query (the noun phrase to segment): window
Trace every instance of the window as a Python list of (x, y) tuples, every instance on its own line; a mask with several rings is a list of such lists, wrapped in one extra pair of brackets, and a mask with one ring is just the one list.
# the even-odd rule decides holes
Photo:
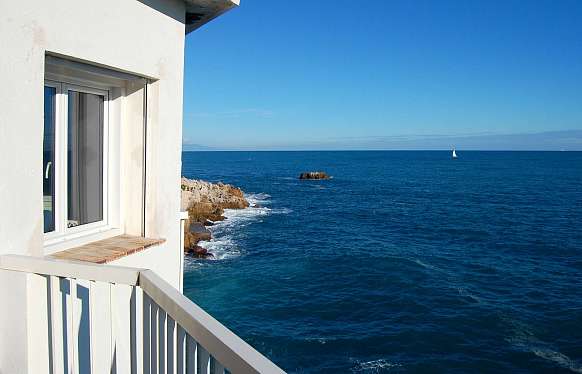
[(84, 233), (97, 229), (108, 228), (107, 212), (108, 208), (107, 199), (107, 109), (109, 97), (109, 91), (91, 87), (74, 85), (62, 82), (46, 81), (44, 89), (44, 130), (43, 153), (43, 206), (44, 230), (47, 239), (64, 237), (70, 234)]

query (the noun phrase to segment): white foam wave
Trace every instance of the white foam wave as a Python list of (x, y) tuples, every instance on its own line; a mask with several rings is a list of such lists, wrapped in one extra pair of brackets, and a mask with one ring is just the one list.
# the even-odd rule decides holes
[(228, 236), (223, 236), (225, 237), (216, 238), (209, 241), (202, 241), (197, 244), (206, 249), (214, 256), (207, 258), (210, 260), (223, 260), (231, 258), (240, 256), (241, 253), (235, 242)]
[(243, 251), (239, 246), (236, 239), (241, 229), (250, 224), (261, 221), (265, 217), (274, 214), (287, 214), (293, 211), (287, 208), (271, 208), (267, 206), (271, 203), (269, 194), (263, 193), (258, 193), (254, 194), (245, 194), (245, 198), (249, 201), (250, 206), (244, 209), (224, 209), (225, 220), (215, 222), (214, 225), (208, 227), (212, 234), (213, 239), (209, 241), (202, 241), (197, 244), (206, 249), (214, 256), (207, 258), (211, 260), (222, 260), (237, 257), (241, 255)]
[(469, 298), (470, 299), (477, 303), (482, 303), (482, 300), (478, 297), (473, 294), (465, 287), (457, 287), (458, 294), (463, 297)]
[(277, 208), (275, 209), (271, 209), (271, 214), (288, 214), (293, 212), (293, 210), (288, 208)]
[(553, 349), (548, 343), (542, 341), (536, 337), (530, 328), (526, 324), (513, 320), (505, 319), (511, 326), (514, 331), (514, 335), (505, 340), (510, 343), (516, 348), (525, 352), (530, 352), (541, 358), (554, 363), (563, 368), (571, 371), (575, 373), (582, 374), (582, 364), (581, 364), (562, 353)]
[(188, 256), (184, 256), (184, 266), (185, 270), (189, 270), (200, 267), (199, 266), (200, 262), (197, 261), (194, 257)]
[(268, 200), (271, 196), (270, 194), (264, 193), (260, 192), (262, 193), (253, 193), (245, 194), (245, 197), (248, 198), (260, 200)]
[(304, 339), (306, 340), (304, 341), (315, 342), (316, 342), (322, 345), (326, 344), (327, 342), (331, 340), (336, 340), (332, 338), (314, 337), (309, 337)]
[(564, 354), (550, 349), (541, 348), (533, 349), (533, 353), (539, 357), (553, 362), (564, 368), (576, 373), (582, 373), (582, 366)]
[(396, 256), (396, 258), (402, 258), (406, 260), (411, 261), (424, 268), (428, 270), (432, 270), (433, 271), (442, 273), (446, 274), (448, 273), (444, 270), (430, 263), (425, 262), (420, 260), (420, 259), (413, 257), (402, 257)]
[(426, 263), (418, 259), (413, 259), (413, 261), (422, 267), (423, 267), (430, 270), (440, 271), (440, 269), (439, 269), (433, 265), (429, 264)]
[(266, 205), (270, 204), (270, 199), (271, 195), (264, 193), (257, 193), (255, 194), (245, 194), (245, 199), (249, 202), (250, 206), (251, 207)]
[(402, 366), (402, 364), (389, 362), (385, 359), (380, 359), (364, 362), (357, 362), (355, 367), (351, 370), (354, 372), (366, 372), (379, 373), (380, 371), (384, 371), (389, 370), (393, 368), (400, 367)]

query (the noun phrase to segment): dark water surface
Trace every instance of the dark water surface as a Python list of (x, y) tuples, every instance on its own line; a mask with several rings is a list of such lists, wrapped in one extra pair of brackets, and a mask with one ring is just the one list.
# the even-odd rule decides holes
[[(183, 157), (183, 176), (232, 183), (242, 188), (259, 207), (228, 213), (231, 218), (213, 228), (216, 241), (204, 244), (218, 256), (216, 261), (187, 260), (184, 293), (288, 372), (582, 372), (582, 153), (560, 152), (459, 152), (460, 159), (452, 160), (449, 152), (184, 152)], [(335, 177), (328, 181), (298, 181), (300, 171), (324, 170)]]

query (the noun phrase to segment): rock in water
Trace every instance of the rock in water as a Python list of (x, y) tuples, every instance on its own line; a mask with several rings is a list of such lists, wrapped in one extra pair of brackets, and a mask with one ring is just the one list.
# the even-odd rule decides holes
[(200, 240), (210, 240), (211, 236), (210, 231), (203, 227), (214, 222), (224, 220), (224, 209), (243, 209), (249, 206), (248, 202), (244, 197), (242, 190), (231, 185), (220, 183), (214, 183), (198, 180), (191, 180), (186, 178), (182, 178), (181, 183), (181, 211), (188, 210), (188, 218), (186, 225), (184, 244), (184, 248), (185, 252), (191, 252)]
[(195, 246), (187, 249), (186, 253), (188, 253), (196, 257), (201, 258), (207, 258), (214, 257), (213, 253), (209, 253), (207, 249), (197, 245)]
[(231, 185), (220, 183), (214, 183), (198, 180), (190, 180), (182, 177), (181, 190), (182, 188), (181, 203), (182, 210), (189, 210), (190, 218), (196, 218), (195, 221), (204, 222), (197, 216), (207, 216), (206, 219), (215, 220), (209, 217), (216, 216), (221, 216), (224, 209), (242, 209), (248, 207), (249, 203), (244, 197), (242, 190)]
[(211, 232), (200, 223), (195, 221), (190, 223), (187, 230), (185, 230), (184, 245), (185, 249), (188, 250), (196, 246), (199, 241), (207, 240), (211, 240)]
[(321, 180), (330, 179), (331, 177), (324, 172), (320, 171), (315, 171), (317, 172), (304, 172), (300, 174), (299, 179), (302, 180)]

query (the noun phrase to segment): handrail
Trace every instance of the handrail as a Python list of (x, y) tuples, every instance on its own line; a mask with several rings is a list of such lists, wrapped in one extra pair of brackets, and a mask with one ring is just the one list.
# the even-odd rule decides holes
[(139, 274), (142, 269), (109, 265), (103, 265), (77, 261), (63, 260), (29, 256), (15, 255), (0, 255), (0, 269), (22, 272), (50, 275), (71, 278), (75, 278), (121, 284), (133, 286), (138, 285)]
[(134, 286), (138, 286), (188, 334), (214, 357), (219, 362), (231, 372), (236, 373), (285, 373), (280, 368), (182, 294), (151, 270), (108, 265), (104, 265), (17, 255), (0, 255), (0, 270), (7, 270), (70, 278), (90, 280)]
[(180, 293), (151, 270), (145, 270), (140, 273), (139, 285), (149, 295), (151, 299), (172, 317), (182, 328), (208, 351), (222, 364), (231, 371), (237, 373), (285, 373), (282, 370), (198, 306)]

